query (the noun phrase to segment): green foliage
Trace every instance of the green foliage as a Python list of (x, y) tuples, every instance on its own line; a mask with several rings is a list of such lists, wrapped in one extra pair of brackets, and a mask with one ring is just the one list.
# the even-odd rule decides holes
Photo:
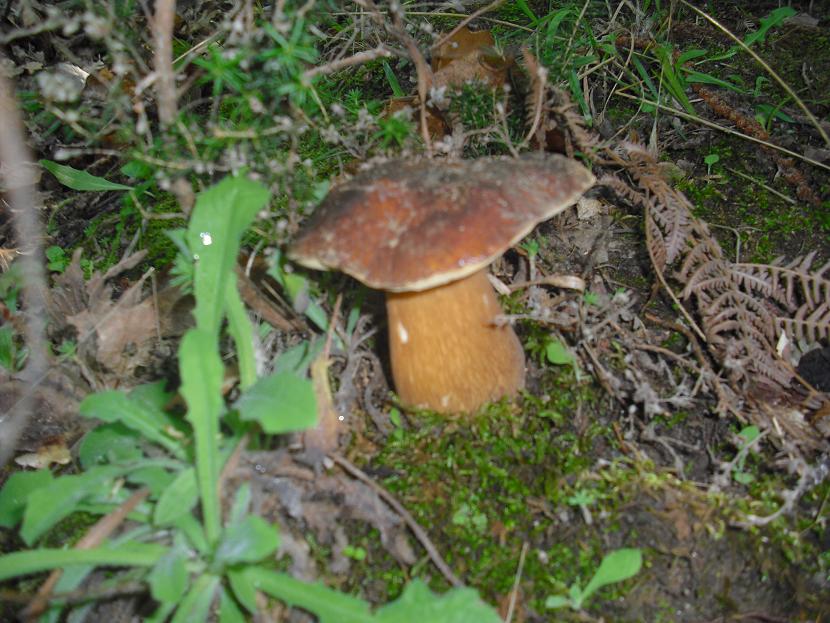
[[(318, 584), (308, 584), (272, 570), (270, 561), (280, 542), (276, 527), (250, 512), (251, 494), (247, 485), (238, 490), (228, 513), (223, 519), (217, 486), (220, 471), (243, 434), (259, 426), (268, 433), (298, 430), (315, 424), (316, 406), (310, 381), (290, 370), (242, 384), (243, 392), (231, 409), (244, 427), (223, 428), (223, 416), (229, 413), (221, 392), (223, 368), (218, 351), (222, 318), (228, 318), (228, 331), (237, 341), (251, 337), (248, 316), (234, 309), (238, 297), (233, 270), (242, 234), (269, 196), (264, 188), (243, 178), (227, 178), (198, 197), (185, 242), (188, 257), (192, 258), (197, 326), (186, 333), (179, 348), (181, 394), (188, 405), (184, 423), (163, 410), (170, 397), (159, 383), (141, 386), (129, 393), (108, 391), (88, 396), (81, 405), (81, 414), (105, 422), (85, 435), (79, 450), (81, 473), (54, 477), (48, 470), (13, 474), (0, 491), (0, 527), (18, 527), (24, 543), (33, 547), (60, 521), (79, 511), (105, 515), (122, 504), (141, 487), (147, 487), (147, 498), (133, 514), (140, 527), (119, 540), (84, 550), (58, 550), (42, 547), (0, 556), (0, 581), (57, 568), (67, 568), (60, 588), (71, 591), (98, 565), (127, 569), (121, 574), (145, 581), (159, 606), (149, 621), (205, 621), (218, 593), (220, 621), (245, 621), (244, 610), (257, 611), (255, 589), (316, 614), (321, 621), (368, 623), (417, 620), (427, 611), (431, 621), (452, 623), (473, 616), (483, 621), (500, 620), (470, 589), (456, 589), (437, 597), (417, 581), (411, 584), (398, 601), (372, 613), (368, 603)], [(51, 611), (57, 616), (64, 607), (57, 601)], [(243, 348), (237, 348), (237, 357), (253, 356)]]
[(59, 164), (50, 160), (42, 159), (40, 161), (41, 165), (54, 175), (61, 184), (71, 189), (81, 191), (98, 191), (131, 190), (132, 187), (121, 184), (111, 182), (103, 178), (92, 175), (85, 171), (78, 170), (70, 166)]
[(642, 555), (639, 549), (625, 548), (611, 552), (605, 556), (591, 579), (585, 587), (581, 588), (577, 582), (572, 585), (567, 596), (550, 596), (546, 601), (546, 606), (551, 609), (569, 607), (574, 610), (581, 610), (585, 601), (589, 599), (598, 589), (610, 584), (621, 582), (639, 573), (642, 565)]

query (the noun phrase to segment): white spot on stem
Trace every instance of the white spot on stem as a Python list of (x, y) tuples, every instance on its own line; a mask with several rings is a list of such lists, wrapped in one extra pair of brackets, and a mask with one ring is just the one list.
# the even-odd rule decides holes
[(403, 324), (399, 322), (397, 326), (397, 330), (399, 339), (402, 344), (408, 343), (409, 338), (408, 333)]

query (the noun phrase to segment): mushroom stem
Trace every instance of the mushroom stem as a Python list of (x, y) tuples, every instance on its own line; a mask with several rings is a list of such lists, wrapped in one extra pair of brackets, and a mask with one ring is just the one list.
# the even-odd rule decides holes
[(443, 413), (458, 412), (473, 412), (486, 403), (504, 396), (513, 396), (525, 386), (524, 351), (511, 326), (495, 326), (493, 319), (503, 311), (483, 269), (469, 276), (432, 289), (418, 292), (387, 292), (386, 299), (389, 327), (390, 358), (396, 391), (404, 403), (411, 406), (424, 407)]

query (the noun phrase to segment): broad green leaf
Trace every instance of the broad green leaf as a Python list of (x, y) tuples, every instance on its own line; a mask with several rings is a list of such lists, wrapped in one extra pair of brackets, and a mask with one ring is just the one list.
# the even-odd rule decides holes
[(155, 507), (153, 520), (156, 525), (165, 526), (174, 522), (180, 517), (191, 512), (198, 501), (198, 490), (195, 469), (191, 467), (182, 470), (161, 494)]
[(170, 550), (161, 557), (147, 576), (153, 598), (160, 602), (174, 603), (179, 601), (186, 592), (188, 581), (188, 574), (186, 566), (187, 553), (178, 547)]
[(635, 575), (640, 571), (642, 564), (642, 554), (640, 550), (635, 548), (624, 548), (609, 553), (605, 556), (596, 572), (582, 592), (582, 599), (586, 599), (597, 590), (605, 585), (623, 581)]
[(143, 384), (136, 387), (129, 392), (129, 396), (130, 400), (135, 401), (153, 410), (163, 412), (170, 400), (174, 397), (174, 393), (166, 390), (166, 381), (162, 380), (156, 382)]
[(158, 498), (173, 482), (177, 475), (160, 466), (151, 465), (144, 467), (140, 467), (130, 472), (126, 476), (128, 481), (134, 484), (149, 487), (151, 497)]
[(223, 407), (221, 391), (221, 385), (224, 371), (218, 352), (216, 335), (204, 329), (195, 328), (188, 331), (183, 338), (179, 349), (181, 385), (180, 392), (188, 406), (187, 418), (194, 428), (196, 473), (206, 534), (209, 543), (215, 544), (218, 539), (221, 527), (218, 495), (216, 483), (219, 475), (219, 418)]
[(169, 417), (160, 410), (150, 408), (143, 402), (139, 400), (133, 400), (121, 391), (111, 390), (88, 395), (82, 402), (79, 408), (79, 413), (86, 417), (96, 418), (106, 422), (121, 422), (128, 427), (140, 433), (143, 437), (164, 447), (179, 459), (185, 459), (185, 453), (178, 441), (162, 432), (174, 425)]
[(244, 562), (250, 563), (260, 561), (275, 551), (279, 544), (279, 540), (276, 528), (258, 516), (248, 515), (243, 520), (228, 527), (216, 551), (215, 560), (220, 563), (229, 564)]
[(288, 372), (283, 372), (262, 378), (252, 387), (241, 395), (235, 404), (243, 420), (258, 422), (266, 433), (279, 434), (306, 429), (315, 426), (317, 419), (317, 410), (316, 399), (311, 382)]
[[(305, 583), (286, 574), (255, 566), (250, 566), (236, 574), (236, 582), (232, 579), (235, 594), (248, 608), (248, 603), (244, 602), (237, 589), (238, 585), (243, 582), (276, 598), (289, 605), (305, 609), (317, 615), (320, 623), (369, 623), (373, 621), (368, 603), (362, 600), (327, 587), (321, 583)], [(419, 622), (430, 621), (428, 617), (419, 619)]]
[(220, 578), (210, 574), (204, 574), (198, 578), (182, 601), (173, 618), (171, 623), (198, 623), (206, 621), (215, 592), (220, 583)]
[(243, 607), (251, 613), (254, 614), (258, 612), (256, 593), (256, 587), (241, 570), (228, 569), (226, 573), (233, 594)]
[(750, 425), (743, 428), (739, 433), (739, 435), (746, 444), (748, 444), (754, 441), (758, 438), (760, 434), (760, 430), (758, 426), (754, 425)]
[(407, 585), (402, 594), (397, 600), (379, 609), (374, 619), (379, 623), (421, 623), (425, 621), (432, 623), (501, 623), (501, 619), (494, 609), (482, 602), (475, 590), (470, 588), (455, 588), (441, 595), (434, 595), (422, 580), (416, 579)]
[(61, 184), (71, 189), (79, 191), (101, 191), (124, 190), (131, 190), (132, 187), (121, 184), (111, 182), (103, 178), (92, 175), (85, 171), (82, 171), (69, 166), (59, 164), (51, 160), (43, 159), (39, 163), (56, 177)]
[(82, 439), (79, 450), (80, 465), (85, 469), (99, 464), (126, 462), (138, 460), (143, 456), (140, 446), (138, 433), (119, 422), (102, 425), (88, 432)]
[(313, 341), (304, 341), (292, 347), (287, 349), (279, 354), (274, 367), (274, 374), (286, 372), (290, 372), (302, 378), (306, 377), (309, 368), (311, 364), (322, 351), (325, 344), (325, 338), (320, 338)]
[(554, 365), (575, 365), (576, 361), (574, 356), (567, 347), (560, 340), (551, 340), (546, 346), (545, 352), (547, 360)]
[(22, 518), (28, 499), (36, 490), (50, 485), (53, 481), (52, 473), (47, 469), (28, 472), (16, 472), (10, 476), (0, 491), (0, 527), (12, 528), (18, 524)]
[(174, 529), (186, 539), (189, 545), (203, 556), (207, 556), (211, 551), (206, 538), (202, 524), (193, 514), (186, 514), (181, 516), (170, 525)]
[(107, 466), (94, 467), (79, 475), (62, 476), (36, 490), (29, 496), (23, 518), (20, 534), (26, 544), (31, 546), (42, 534), (76, 510), (78, 505), (89, 497), (96, 496), (111, 488), (113, 479), (122, 473), (121, 470)]
[(244, 482), (235, 493), (233, 503), (227, 516), (226, 523), (228, 526), (242, 522), (249, 510), (252, 497), (250, 483)]
[(132, 542), (115, 547), (102, 547), (84, 550), (78, 549), (53, 549), (45, 548), (12, 553), (0, 557), (0, 582), (13, 578), (72, 565), (125, 566), (152, 567), (167, 550), (164, 546), (156, 544), (148, 544)]
[(186, 237), (189, 248), (196, 262), (194, 281), (196, 304), (194, 312), (197, 326), (214, 335), (218, 334), (225, 306), (226, 284), (234, 269), (241, 237), (257, 213), (269, 200), (269, 192), (264, 186), (241, 177), (226, 177), (219, 183), (199, 194), (189, 223)]
[(246, 617), (237, 605), (231, 593), (223, 587), (220, 587), (220, 592), (219, 623), (246, 623)]

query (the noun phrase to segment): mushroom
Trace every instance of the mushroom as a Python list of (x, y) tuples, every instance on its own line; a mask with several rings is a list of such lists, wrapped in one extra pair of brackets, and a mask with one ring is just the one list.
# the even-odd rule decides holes
[(596, 181), (593, 175), (577, 162), (558, 155), (535, 154), (518, 158), (491, 157), (468, 161), (389, 162), (354, 177), (330, 192), (288, 251), (289, 258), (313, 269), (337, 269), (386, 294), (391, 365), (395, 389), (404, 404), (445, 413), (474, 411), (491, 400), (514, 395), (524, 387), (525, 373), (523, 349), (512, 327), (494, 322), (502, 310), (487, 276), (487, 265), (540, 223), (569, 207)]

